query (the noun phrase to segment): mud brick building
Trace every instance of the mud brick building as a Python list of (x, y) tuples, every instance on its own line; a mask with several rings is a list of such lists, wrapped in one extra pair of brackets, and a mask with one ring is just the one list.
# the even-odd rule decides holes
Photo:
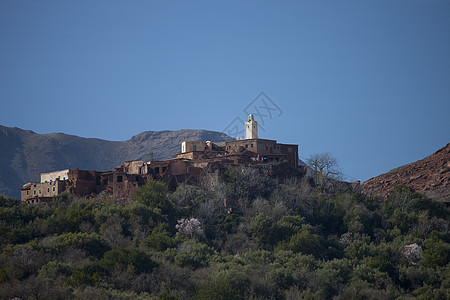
[(149, 161), (145, 162), (141, 160), (126, 161), (123, 165), (116, 167), (114, 171), (99, 172), (74, 169), (69, 169), (41, 174), (41, 181), (37, 183), (32, 182), (25, 184), (21, 190), (21, 200), (30, 203), (48, 201), (53, 197), (65, 191), (77, 196), (93, 196), (104, 191), (108, 192), (114, 196), (120, 198), (129, 199), (135, 190), (149, 180), (156, 180), (166, 182), (170, 189), (175, 189), (181, 182), (192, 183), (198, 180), (201, 175), (206, 174), (211, 177), (220, 177), (229, 168), (235, 166), (251, 166), (268, 168), (271, 175), (281, 174), (288, 169), (296, 169), (298, 165), (298, 145), (276, 143), (278, 141), (258, 138), (258, 125), (251, 114), (245, 124), (245, 139), (239, 139), (232, 141), (218, 143), (210, 141), (184, 141), (181, 145), (181, 153), (177, 154), (175, 158), (162, 161)]
[(34, 203), (48, 201), (53, 197), (60, 194), (65, 191), (67, 191), (73, 195), (82, 196), (94, 193), (99, 193), (102, 189), (98, 182), (98, 176), (99, 172), (74, 169), (71, 170), (67, 169), (48, 173), (41, 173), (41, 182), (31, 182), (24, 185), (21, 189), (21, 200), (30, 203)]
[(294, 169), (298, 167), (298, 145), (277, 143), (276, 140), (258, 139), (258, 126), (253, 115), (249, 115), (248, 120), (245, 124), (245, 139), (239, 139), (232, 141), (217, 143), (208, 141), (204, 142), (194, 141), (186, 141), (182, 143), (181, 152), (176, 158), (183, 158), (198, 161), (222, 161), (231, 160), (236, 164), (241, 164), (250, 162), (254, 163), (283, 163)]

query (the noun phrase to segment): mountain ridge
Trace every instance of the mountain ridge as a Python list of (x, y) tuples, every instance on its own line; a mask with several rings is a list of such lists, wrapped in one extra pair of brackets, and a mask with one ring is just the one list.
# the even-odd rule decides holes
[(111, 170), (125, 161), (135, 159), (150, 160), (153, 152), (155, 160), (163, 160), (174, 157), (179, 151), (181, 142), (185, 140), (202, 140), (221, 141), (232, 140), (232, 138), (221, 132), (193, 129), (185, 129), (174, 131), (167, 130), (159, 131), (146, 131), (139, 133), (124, 141), (110, 141), (97, 138), (87, 138), (59, 132), (42, 134), (16, 127), (8, 127), (0, 125), (0, 194), (17, 198), (20, 197), (20, 189), (24, 183), (31, 181), (39, 181), (39, 174), (55, 170), (79, 168), (89, 170)]
[(397, 185), (402, 185), (407, 186), (431, 198), (446, 201), (450, 201), (450, 143), (449, 143), (432, 154), (420, 160), (398, 167), (378, 176), (372, 178), (362, 183), (362, 188), (365, 193), (386, 196)]

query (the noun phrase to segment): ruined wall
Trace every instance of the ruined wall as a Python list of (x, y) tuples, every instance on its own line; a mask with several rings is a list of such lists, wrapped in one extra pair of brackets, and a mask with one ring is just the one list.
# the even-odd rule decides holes
[(93, 193), (98, 193), (99, 191), (97, 188), (97, 172), (92, 170), (92, 171), (81, 170), (77, 169), (72, 169), (74, 170), (69, 170), (68, 174), (68, 178), (66, 188), (66, 190), (72, 194), (81, 196)]
[(128, 199), (132, 196), (133, 192), (140, 186), (144, 184), (149, 178), (148, 176), (144, 176), (136, 174), (118, 173), (113, 173), (113, 180), (112, 184), (113, 194), (116, 197)]
[(144, 163), (142, 160), (135, 160), (133, 161), (128, 161), (124, 163), (123, 167), (124, 171), (130, 174), (141, 174), (141, 168), (143, 167)]
[(175, 159), (169, 161), (169, 174), (174, 176), (177, 175), (186, 175), (187, 173), (187, 162), (183, 160)]
[(296, 168), (298, 167), (298, 145), (288, 144), (279, 144), (279, 145), (281, 149), (281, 153), (287, 156), (287, 159), (290, 164)]

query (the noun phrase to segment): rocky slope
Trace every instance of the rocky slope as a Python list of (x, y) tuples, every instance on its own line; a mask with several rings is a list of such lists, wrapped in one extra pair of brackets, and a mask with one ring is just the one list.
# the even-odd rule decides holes
[(163, 160), (175, 157), (176, 153), (180, 152), (181, 142), (186, 140), (223, 141), (232, 139), (225, 134), (218, 132), (202, 130), (154, 131), (143, 132), (126, 141), (109, 141), (98, 139), (80, 137), (61, 133), (43, 134), (38, 134), (32, 131), (15, 128), (0, 126), (0, 194), (20, 198), (20, 189), (24, 183), (31, 181), (39, 181), (39, 173), (70, 168), (78, 168), (88, 170), (111, 170), (125, 161), (135, 159), (150, 160), (153, 151), (155, 160)]
[(395, 185), (402, 184), (412, 188), (416, 191), (422, 193), (431, 198), (443, 201), (450, 201), (450, 143), (433, 154), (423, 159), (407, 165), (402, 166), (374, 178), (370, 179), (362, 184), (363, 191), (367, 193), (377, 194), (385, 197)]

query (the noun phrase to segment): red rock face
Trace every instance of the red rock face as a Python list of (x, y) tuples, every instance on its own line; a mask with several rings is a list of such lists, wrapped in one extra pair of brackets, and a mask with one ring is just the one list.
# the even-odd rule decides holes
[(431, 198), (442, 201), (450, 201), (450, 143), (433, 154), (423, 159), (413, 163), (399, 167), (362, 183), (362, 188), (365, 193), (386, 196), (392, 189), (396, 185), (402, 184), (411, 188), (418, 192), (422, 193)]

